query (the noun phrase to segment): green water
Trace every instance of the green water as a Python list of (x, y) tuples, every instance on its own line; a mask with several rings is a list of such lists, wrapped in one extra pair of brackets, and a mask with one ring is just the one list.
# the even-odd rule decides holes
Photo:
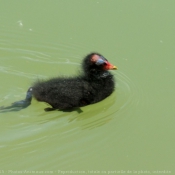
[(48, 78), (58, 75), (77, 75), (82, 58), (91, 51), (96, 51), (104, 55), (110, 62), (118, 67), (118, 71), (112, 71), (116, 80), (116, 90), (110, 97), (99, 103), (82, 108), (83, 113), (74, 112), (62, 112), (58, 111), (48, 112), (42, 110), (48, 105), (33, 100), (32, 105), (23, 110), (0, 113), (0, 174), (104, 174), (175, 174), (175, 143), (174, 138), (175, 124), (175, 105), (174, 101), (175, 81), (175, 57), (175, 1), (171, 0), (90, 0), (86, 1), (80, 0), (32, 0), (8, 0), (4, 1), (0, 0), (0, 106), (8, 106), (13, 102), (23, 99), (27, 90), (35, 80)]

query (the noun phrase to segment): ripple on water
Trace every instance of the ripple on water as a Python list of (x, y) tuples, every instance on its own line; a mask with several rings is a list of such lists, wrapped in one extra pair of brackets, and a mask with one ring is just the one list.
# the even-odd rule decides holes
[[(14, 53), (19, 54), (19, 57), (14, 59), (25, 65), (27, 64), (33, 66), (38, 62), (40, 67), (37, 69), (48, 66), (48, 70), (53, 70), (53, 63), (57, 68), (61, 63), (62, 67), (71, 67), (73, 69), (79, 66), (81, 56), (75, 55), (77, 54), (72, 55), (58, 56), (52, 57), (61, 51), (72, 54), (70, 50), (76, 50), (76, 54), (80, 48), (83, 49), (82, 44), (81, 47), (76, 44), (57, 44), (42, 42), (44, 43), (32, 43), (28, 44), (28, 43), (24, 45), (19, 42), (11, 43), (5, 42), (4, 40), (0, 42), (0, 50), (10, 51)], [(113, 95), (106, 100), (106, 102), (100, 102), (100, 106), (97, 106), (96, 111), (99, 107), (100, 110), (103, 109), (99, 116), (102, 121), (103, 117), (100, 116), (103, 114), (104, 117), (112, 115), (110, 114), (119, 113), (124, 109), (124, 110), (133, 103), (134, 103), (139, 99), (135, 96), (138, 94), (134, 91), (136, 88), (135, 86), (128, 76), (123, 72), (119, 69), (115, 74), (117, 81), (116, 90)], [(47, 72), (45, 72), (45, 75), (39, 74), (36, 72), (35, 74), (33, 70), (26, 70), (24, 66), (24, 70), (20, 70), (19, 66), (14, 67), (8, 64), (12, 59), (8, 55), (7, 58), (3, 57), (3, 65), (0, 66), (0, 72), (6, 74), (11, 74), (15, 76), (22, 76), (22, 77), (34, 80), (38, 78), (48, 78)], [(1, 102), (9, 98), (9, 95), (4, 94), (4, 96), (1, 96)], [(102, 125), (98, 119), (97, 125)], [(10, 59), (10, 61), (6, 63), (5, 58), (6, 60)], [(106, 111), (111, 111), (104, 114), (104, 113)], [(29, 45), (31, 49), (25, 49), (29, 47)], [(95, 127), (95, 123), (91, 124)], [(77, 118), (78, 121), (82, 119)], [(25, 89), (22, 95), (24, 95)], [(15, 44), (15, 49), (14, 47)], [(85, 51), (85, 46), (84, 49)], [(65, 73), (68, 71), (64, 72)]]
[[(15, 112), (0, 113), (1, 120), (2, 120), (0, 129), (1, 145), (6, 145), (2, 148), (7, 152), (4, 152), (3, 160), (11, 159), (16, 160), (15, 159), (22, 149), (27, 154), (34, 157), (37, 155), (43, 156), (49, 151), (50, 155), (46, 155), (43, 159), (47, 159), (47, 156), (53, 156), (57, 155), (56, 150), (60, 155), (54, 159), (62, 160), (61, 164), (66, 164), (68, 161), (67, 157), (82, 153), (86, 153), (90, 150), (84, 148), (84, 150), (78, 149), (72, 153), (70, 147), (74, 147), (79, 148), (81, 144), (85, 147), (87, 143), (93, 141), (94, 146), (97, 147), (108, 139), (94, 141), (101, 135), (106, 135), (106, 130), (102, 130), (98, 131), (94, 134), (93, 130), (109, 124), (113, 122), (117, 123), (118, 119), (131, 108), (136, 106), (139, 102), (139, 98), (138, 89), (134, 83), (126, 73), (119, 67), (119, 71), (113, 72), (117, 82), (115, 91), (111, 96), (99, 103), (82, 108), (80, 113), (77, 111), (69, 112), (55, 111), (46, 113), (42, 110), (47, 106), (43, 103), (39, 103), (33, 100), (31, 106), (21, 111)], [(60, 44), (42, 41), (38, 42), (31, 40), (29, 44), (22, 40), (21, 34), (26, 37), (32, 34), (28, 31), (21, 32), (4, 31), (4, 35), (8, 36), (7, 40), (3, 39), (0, 40), (0, 49), (4, 55), (0, 57), (1, 62), (0, 69), (0, 79), (6, 79), (8, 83), (1, 87), (0, 106), (7, 105), (24, 97), (27, 89), (30, 85), (30, 83), (39, 78), (46, 78), (51, 77), (56, 74), (62, 74), (71, 75), (75, 73), (80, 63), (82, 57), (81, 53), (86, 53), (91, 51), (81, 44), (69, 43)], [(20, 42), (16, 41), (14, 38), (20, 36)], [(114, 137), (114, 134), (107, 138)], [(88, 135), (87, 132), (93, 132)], [(14, 39), (12, 41), (10, 37)]]

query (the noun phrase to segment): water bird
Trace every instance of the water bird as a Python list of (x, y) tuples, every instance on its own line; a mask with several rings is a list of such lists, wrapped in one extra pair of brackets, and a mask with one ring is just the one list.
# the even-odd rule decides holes
[(73, 77), (57, 77), (46, 80), (39, 80), (34, 83), (28, 90), (25, 99), (12, 104), (13, 108), (15, 106), (22, 108), (20, 109), (25, 108), (31, 104), (32, 96), (38, 101), (45, 102), (49, 104), (52, 108), (45, 108), (45, 111), (56, 110), (54, 109), (65, 110), (69, 110), (77, 108), (96, 103), (102, 100), (111, 95), (115, 88), (115, 83), (113, 75), (108, 70), (115, 70), (118, 68), (111, 64), (105, 57), (98, 53), (93, 52), (89, 54), (83, 59), (81, 72), (77, 76)]

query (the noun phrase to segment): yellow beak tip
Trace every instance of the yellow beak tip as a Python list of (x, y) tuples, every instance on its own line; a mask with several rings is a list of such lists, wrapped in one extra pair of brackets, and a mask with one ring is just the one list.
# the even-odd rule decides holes
[(112, 68), (115, 70), (119, 69), (115, 66)]

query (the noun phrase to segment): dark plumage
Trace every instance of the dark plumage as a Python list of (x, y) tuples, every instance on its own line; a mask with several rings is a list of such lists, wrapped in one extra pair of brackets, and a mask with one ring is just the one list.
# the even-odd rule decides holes
[(113, 75), (107, 70), (114, 69), (118, 69), (111, 64), (101, 55), (97, 53), (91, 53), (85, 57), (82, 63), (82, 73), (76, 77), (60, 77), (54, 78), (44, 81), (39, 81), (35, 83), (32, 88), (32, 92), (34, 97), (39, 101), (45, 102), (51, 105), (53, 109), (62, 109), (60, 110), (68, 109), (85, 106), (91, 104), (98, 102), (104, 99), (110, 95), (114, 90), (114, 82)]

